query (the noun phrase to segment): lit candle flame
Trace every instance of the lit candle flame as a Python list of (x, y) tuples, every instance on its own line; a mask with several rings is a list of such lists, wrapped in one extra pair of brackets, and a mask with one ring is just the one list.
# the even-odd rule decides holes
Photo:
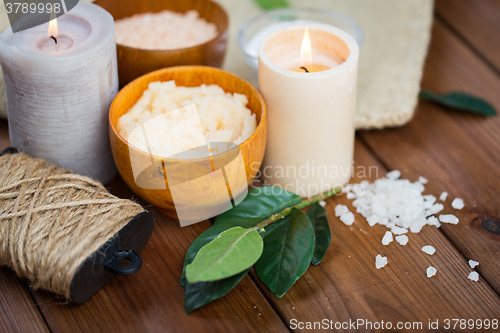
[(306, 27), (303, 38), (301, 46), (300, 61), (301, 66), (308, 66), (312, 65), (312, 58), (311, 43), (309, 33), (307, 28)]
[(58, 35), (58, 30), (56, 14), (55, 12), (51, 12), (51, 20), (49, 21), (48, 36), (51, 37), (51, 36), (57, 39)]

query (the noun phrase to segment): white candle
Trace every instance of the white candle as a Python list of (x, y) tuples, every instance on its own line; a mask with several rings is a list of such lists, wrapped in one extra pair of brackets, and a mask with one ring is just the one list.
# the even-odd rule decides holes
[[(268, 110), (268, 135), (266, 151), (263, 164), (263, 180), (272, 185), (281, 187), (305, 197), (310, 197), (346, 183), (351, 176), (354, 144), (354, 118), (357, 72), (359, 49), (355, 40), (343, 30), (324, 24), (308, 24), (304, 26), (290, 26), (267, 36), (260, 45), (259, 54), (259, 86)], [(312, 48), (310, 54), (312, 58), (301, 56), (302, 43), (306, 27), (309, 31)], [(312, 72), (297, 72), (301, 66), (308, 68)]]
[(71, 11), (57, 19), (56, 45), (54, 38), (49, 38), (49, 24), (44, 24), (30, 29), (15, 33), (10, 28), (0, 35), (0, 63), (2, 67), (6, 91), (10, 136), (13, 146), (32, 156), (41, 158), (79, 174), (86, 175), (105, 183), (112, 179), (116, 173), (109, 142), (108, 125), (108, 117), (109, 107), (118, 90), (118, 80), (113, 18), (108, 12), (96, 5), (80, 2)]

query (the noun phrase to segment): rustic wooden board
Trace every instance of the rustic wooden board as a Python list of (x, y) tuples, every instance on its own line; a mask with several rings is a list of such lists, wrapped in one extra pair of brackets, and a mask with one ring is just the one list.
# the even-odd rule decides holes
[[(444, 225), (441, 230), (466, 258), (480, 261), (480, 266), (476, 268), (496, 291), (500, 293), (500, 263), (497, 258), (500, 251), (500, 236), (488, 232), (477, 223), (486, 217), (500, 217), (500, 130), (500, 117), (487, 118), (459, 113), (427, 103), (420, 103), (415, 120), (402, 128), (387, 130), (383, 132), (369, 131), (360, 133), (363, 139), (382, 162), (391, 169), (400, 169), (405, 177), (414, 178), (418, 175), (422, 175), (429, 179), (428, 189), (437, 194), (445, 190), (450, 193), (443, 212), (457, 214), (461, 222), (456, 226)], [(494, 73), (441, 23), (436, 22), (433, 32), (433, 39), (424, 74), (423, 86), (432, 90), (441, 92), (455, 90), (463, 90), (485, 97), (500, 111), (500, 78)], [(466, 205), (462, 211), (452, 210), (450, 203), (456, 197), (464, 198)]]
[(14, 272), (7, 268), (3, 267), (0, 270), (0, 330), (4, 332), (47, 332), (49, 331), (45, 323), (31, 297), (24, 283), (15, 276)]
[[(327, 199), (328, 217), (332, 231), (332, 241), (331, 246), (322, 262), (317, 266), (311, 266), (283, 298), (278, 300), (263, 284), (259, 282), (261, 288), (286, 323), (291, 323), (292, 318), (303, 322), (328, 320), (346, 322), (362, 319), (373, 322), (390, 321), (395, 325), (399, 322), (420, 322), (424, 325), (428, 325), (428, 320), (439, 320), (442, 325), (446, 318), (496, 318), (500, 312), (500, 299), (485, 281), (474, 282), (467, 279), (470, 269), (466, 260), (435, 227), (427, 226), (418, 234), (409, 233), (409, 243), (404, 247), (394, 241), (386, 247), (381, 244), (381, 240), (387, 229), (378, 225), (371, 228), (360, 214), (355, 214), (356, 222), (351, 226), (344, 225), (334, 214), (334, 207), (339, 203), (348, 205), (351, 211), (355, 212), (350, 201), (343, 195)], [(353, 183), (365, 179), (373, 180), (384, 175), (387, 171), (373, 156), (364, 144), (358, 138), (355, 149), (355, 172), (359, 166), (378, 168), (378, 177), (372, 168), (372, 177), (354, 177)], [(388, 257), (388, 265), (378, 270), (375, 266), (375, 258), (378, 253)], [(436, 252), (432, 257), (420, 251), (424, 245), (434, 245)], [(437, 275), (429, 279), (426, 275), (426, 269), (431, 265), (438, 269)], [(440, 194), (426, 190), (426, 194)], [(253, 278), (258, 281), (256, 274), (252, 272)]]
[(463, 38), (475, 49), (500, 73), (500, 2), (496, 0), (469, 1), (465, 0), (437, 0), (435, 3), (436, 12)]
[[(82, 305), (68, 304), (59, 299), (54, 299), (54, 295), (43, 291), (32, 292), (50, 329), (57, 332), (106, 332), (110, 331), (159, 332), (219, 332), (223, 331), (236, 332), (256, 331), (260, 330), (278, 332), (289, 331), (248, 275), (241, 283), (226, 296), (188, 315), (184, 311), (184, 289), (179, 284), (185, 252), (196, 236), (210, 225), (209, 221), (182, 228), (177, 221), (160, 214), (154, 208), (150, 207), (155, 219), (155, 227), (151, 241), (141, 253), (144, 263), (140, 272), (128, 277), (115, 277), (88, 301)], [(122, 197), (132, 197), (132, 193), (119, 178), (110, 184), (112, 193)]]
[[(202, 331), (286, 331), (291, 319), (302, 321), (320, 321), (325, 318), (335, 321), (362, 319), (373, 321), (422, 321), (425, 329), (429, 319), (463, 318), (467, 319), (492, 318), (500, 313), (500, 264), (497, 259), (500, 248), (500, 236), (487, 232), (479, 223), (484, 216), (500, 217), (500, 117), (487, 119), (444, 109), (427, 103), (420, 103), (415, 119), (405, 127), (380, 131), (361, 132), (356, 142), (356, 166), (378, 166), (381, 175), (388, 169), (400, 169), (405, 177), (413, 180), (422, 175), (429, 179), (425, 192), (438, 195), (444, 190), (450, 192), (444, 212), (457, 214), (462, 221), (456, 226), (444, 226), (439, 230), (426, 226), (420, 234), (409, 234), (409, 244), (403, 247), (394, 242), (384, 247), (380, 241), (386, 229), (380, 226), (370, 228), (362, 217), (356, 214), (356, 223), (348, 228), (333, 216), (333, 208), (339, 203), (350, 205), (350, 200), (340, 196), (328, 200), (329, 221), (333, 232), (331, 248), (320, 265), (311, 267), (284, 298), (277, 300), (253, 273), (225, 297), (188, 315), (184, 314), (183, 288), (178, 285), (184, 255), (189, 245), (200, 232), (209, 226), (209, 221), (185, 228), (179, 228), (176, 222), (152, 210), (157, 222), (152, 240), (143, 252), (144, 268), (135, 276), (115, 278), (84, 305), (68, 304), (46, 292), (33, 292), (7, 268), (0, 269), (0, 327), (6, 331), (44, 332), (49, 331)], [(433, 30), (433, 39), (422, 85), (434, 91), (465, 90), (486, 98), (500, 111), (500, 5), (497, 0), (466, 1), (462, 0), (436, 0), (438, 21)], [(481, 275), (479, 282), (469, 281), (467, 259), (477, 259), (481, 264), (476, 268)], [(114, 194), (131, 198), (132, 194), (120, 179), (111, 184)], [(7, 121), (0, 121), (0, 149), (9, 145)], [(379, 253), (388, 256), (389, 264), (380, 270), (375, 269), (374, 256)], [(458, 212), (449, 207), (455, 195), (465, 200), (467, 207)], [(427, 256), (419, 249), (429, 243), (438, 250), (434, 256)], [(424, 271), (430, 264), (438, 269), (437, 275), (429, 280)]]

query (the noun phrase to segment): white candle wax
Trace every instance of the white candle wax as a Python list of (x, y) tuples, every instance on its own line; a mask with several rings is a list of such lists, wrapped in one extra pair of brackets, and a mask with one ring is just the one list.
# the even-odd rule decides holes
[(108, 125), (109, 107), (118, 90), (116, 47), (114, 36), (114, 22), (112, 16), (99, 6), (88, 3), (80, 2), (71, 11), (57, 19), (58, 31), (57, 35), (58, 43), (48, 37), (48, 23), (14, 34), (10, 28), (0, 35), (0, 63), (2, 67), (6, 91), (10, 136), (13, 146), (32, 156), (41, 158), (79, 174), (86, 175), (105, 183), (112, 179), (116, 173), (109, 142)]
[(310, 197), (346, 183), (351, 176), (354, 144), (354, 119), (357, 72), (359, 49), (355, 40), (343, 30), (324, 24), (308, 24), (312, 47), (313, 64), (326, 67), (331, 69), (312, 73), (300, 73), (289, 70), (300, 65), (301, 44), (306, 26), (291, 26), (271, 34), (264, 39), (259, 48), (259, 65), (258, 72), (259, 86), (268, 110), (268, 135), (266, 151), (263, 163), (263, 181), (296, 193), (304, 197)]

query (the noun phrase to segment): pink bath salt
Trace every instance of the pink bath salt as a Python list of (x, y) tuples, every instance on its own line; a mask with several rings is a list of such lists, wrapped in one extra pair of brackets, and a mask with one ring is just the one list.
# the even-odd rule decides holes
[(180, 49), (202, 44), (214, 38), (217, 34), (217, 28), (215, 24), (208, 22), (204, 19), (199, 17), (199, 13), (195, 10), (191, 10), (184, 13), (179, 13), (166, 10), (161, 12), (138, 14), (115, 21), (115, 25), (116, 43), (135, 48), (161, 50)]

